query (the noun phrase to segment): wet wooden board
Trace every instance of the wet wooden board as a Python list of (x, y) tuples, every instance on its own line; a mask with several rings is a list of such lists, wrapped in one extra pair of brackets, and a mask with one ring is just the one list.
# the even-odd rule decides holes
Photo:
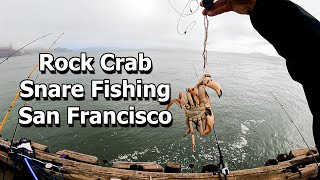
[[(34, 148), (42, 151), (49, 152), (48, 146), (37, 143), (35, 143), (31, 142), (31, 146)], [(0, 138), (0, 143), (1, 143), (5, 145), (9, 146), (12, 144), (8, 141), (4, 141), (4, 140)]]
[(121, 162), (115, 162), (112, 167), (115, 168), (121, 169), (134, 170), (138, 170), (152, 172), (163, 172), (164, 170), (164, 168), (160, 165), (154, 162), (123, 162), (119, 161)]
[(181, 164), (176, 162), (167, 162), (165, 165), (165, 172), (168, 173), (180, 173), (181, 171)]
[[(129, 179), (150, 179), (150, 175), (154, 179), (220, 179), (220, 175), (214, 175), (211, 173), (166, 173), (152, 172), (136, 171), (113, 168), (97, 166), (68, 160), (55, 157), (50, 154), (40, 151), (36, 153), (38, 159), (43, 160), (50, 161), (63, 164), (62, 172), (72, 177), (82, 177), (83, 180), (85, 177), (96, 178), (108, 179), (112, 178)], [(309, 178), (317, 176), (318, 168), (316, 164), (311, 164), (299, 169), (301, 173), (297, 172), (286, 172), (286, 169), (293, 165), (289, 162), (282, 162), (277, 165), (273, 166), (266, 166), (257, 168), (235, 171), (230, 172), (230, 175), (228, 175), (228, 179), (235, 179), (239, 180), (254, 179), (299, 179), (300, 176)]]
[(97, 164), (98, 160), (98, 158), (94, 156), (89, 155), (76, 152), (67, 150), (62, 150), (57, 152), (54, 154), (61, 155), (68, 155), (71, 159), (75, 159), (76, 161), (92, 164)]
[(310, 148), (310, 150), (308, 148), (304, 148), (306, 149), (299, 149), (290, 151), (289, 155), (293, 157), (296, 157), (306, 155), (304, 156), (310, 155), (310, 151), (313, 153), (313, 154), (317, 154), (317, 149), (315, 148)]
[(33, 143), (32, 141), (31, 146), (34, 147), (36, 149), (47, 152), (49, 152), (48, 146), (37, 143)]

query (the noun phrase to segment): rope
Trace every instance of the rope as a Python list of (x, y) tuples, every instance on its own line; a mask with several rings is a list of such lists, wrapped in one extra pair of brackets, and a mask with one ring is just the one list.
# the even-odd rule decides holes
[(209, 22), (208, 17), (206, 14), (204, 17), (204, 25), (205, 31), (204, 44), (203, 55), (202, 53), (204, 61), (203, 69), (205, 69), (207, 62), (207, 46), (208, 36)]
[(309, 152), (315, 161), (317, 165), (318, 166), (319, 166), (318, 162), (312, 152), (309, 146), (301, 132), (298, 128), (297, 126), (289, 114), (284, 107), (277, 98), (272, 92), (270, 92), (273, 96), (275, 99), (279, 104), (287, 115), (288, 116), (292, 123), (295, 127), (298, 132), (302, 138), (307, 147), (309, 151)]
[[(6, 122), (8, 117), (9, 117), (10, 114), (12, 109), (16, 102), (22, 90), (20, 88), (19, 90), (16, 94), (6, 114), (2, 121), (1, 125), (0, 126), (0, 135)], [(48, 53), (55, 44), (61, 37), (64, 33), (62, 33), (51, 45), (45, 52), (46, 53)], [(37, 63), (32, 69), (27, 78), (26, 78), (27, 80), (30, 79), (30, 78), (38, 66), (39, 64), (39, 62), (37, 62)]]

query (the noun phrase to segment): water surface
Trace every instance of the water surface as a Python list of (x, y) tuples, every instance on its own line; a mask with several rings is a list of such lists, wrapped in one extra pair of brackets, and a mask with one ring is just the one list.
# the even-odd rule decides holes
[[(28, 104), (37, 110), (59, 110), (61, 115), (61, 128), (39, 128), (33, 127), (27, 128), (19, 127), (16, 138), (27, 137), (34, 141), (48, 145), (52, 152), (64, 149), (90, 154), (98, 157), (100, 161), (108, 159), (110, 165), (115, 161), (153, 161), (163, 164), (169, 161), (176, 161), (182, 163), (185, 172), (190, 172), (186, 167), (193, 162), (199, 171), (204, 164), (218, 163), (219, 157), (213, 134), (205, 137), (196, 136), (196, 153), (191, 152), (191, 137), (181, 140), (187, 128), (184, 121), (184, 111), (174, 105), (171, 110), (174, 119), (172, 126), (168, 128), (160, 127), (156, 128), (152, 127), (139, 128), (135, 127), (93, 127), (89, 125), (85, 128), (77, 124), (73, 127), (67, 126), (67, 106), (79, 106), (84, 110), (127, 110), (130, 105), (135, 105), (137, 110), (162, 110), (166, 108), (155, 101), (107, 101), (101, 97), (97, 102), (90, 98), (90, 84), (92, 79), (110, 79), (112, 83), (119, 83), (123, 79), (129, 79), (129, 82), (135, 83), (135, 79), (142, 78), (144, 83), (171, 83), (171, 97), (175, 99), (180, 91), (185, 91), (185, 87), (193, 87), (197, 80), (192, 64), (194, 64), (199, 76), (203, 73), (201, 52), (191, 51), (146, 51), (145, 55), (152, 57), (154, 68), (150, 75), (129, 75), (125, 73), (108, 75), (100, 69), (98, 62), (95, 63), (96, 74), (75, 75), (70, 73), (65, 75), (53, 74), (40, 75), (37, 82), (50, 83), (82, 83), (86, 90), (86, 101), (77, 101), (70, 97), (68, 101), (32, 101)], [(303, 134), (309, 144), (314, 147), (311, 128), (312, 124), (312, 116), (306, 103), (306, 99), (301, 85), (291, 79), (286, 69), (285, 62), (282, 58), (267, 56), (260, 54), (244, 54), (209, 52), (209, 56), (207, 70), (221, 86), (223, 91), (223, 96), (219, 99), (214, 92), (209, 90), (216, 122), (215, 126), (221, 148), (230, 169), (235, 169), (234, 164), (241, 169), (256, 167), (264, 164), (267, 159), (276, 157), (277, 153), (287, 153), (290, 149), (305, 147), (302, 139), (285, 113), (269, 92), (274, 93), (284, 106)], [(19, 87), (19, 83), (26, 78), (33, 65), (38, 61), (38, 55), (28, 55), (26, 56), (14, 57), (0, 66), (0, 112), (7, 109)], [(19, 99), (10, 116), (3, 132), (5, 138), (11, 139), (14, 128), (18, 118), (18, 109), (25, 103)], [(112, 51), (118, 56), (137, 56), (138, 51)], [(88, 56), (94, 56), (97, 62), (104, 52), (88, 52)], [(79, 52), (54, 54), (68, 57), (79, 56)], [(5, 113), (1, 113), (0, 117), (3, 118)]]

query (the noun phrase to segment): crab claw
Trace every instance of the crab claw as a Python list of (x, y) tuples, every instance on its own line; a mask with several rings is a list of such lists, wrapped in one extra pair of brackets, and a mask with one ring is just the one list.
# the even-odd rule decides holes
[(213, 81), (211, 77), (206, 77), (205, 79), (204, 77), (203, 83), (204, 85), (216, 91), (217, 94), (219, 98), (222, 96), (222, 92), (221, 87), (219, 84), (214, 81)]

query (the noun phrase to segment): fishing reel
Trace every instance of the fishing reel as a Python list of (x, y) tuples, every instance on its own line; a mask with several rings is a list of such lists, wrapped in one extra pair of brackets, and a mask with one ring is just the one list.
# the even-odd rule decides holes
[(202, 2), (203, 6), (205, 9), (209, 9), (212, 8), (213, 4), (214, 6), (214, 1), (212, 0), (203, 0)]
[(202, 172), (200, 173), (206, 173), (210, 172), (214, 174), (214, 175), (219, 174), (223, 174), (225, 176), (229, 175), (230, 171), (229, 171), (228, 167), (224, 167), (224, 168), (219, 165), (207, 164), (209, 165), (204, 165), (202, 169)]
[(222, 169), (221, 172), (222, 174), (226, 176), (229, 175), (229, 169), (226, 167)]
[(225, 176), (226, 178), (228, 176), (230, 171), (229, 171), (228, 167), (226, 167), (222, 168), (216, 169), (218, 170), (213, 172), (214, 175), (219, 174), (221, 174)]

